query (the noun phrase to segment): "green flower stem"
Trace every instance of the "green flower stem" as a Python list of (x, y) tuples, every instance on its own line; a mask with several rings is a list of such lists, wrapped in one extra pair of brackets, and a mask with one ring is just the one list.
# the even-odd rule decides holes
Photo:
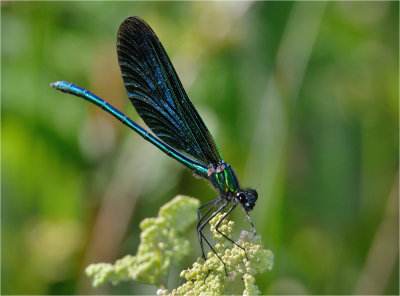
[[(101, 263), (88, 266), (86, 270), (87, 275), (92, 277), (94, 287), (111, 281), (114, 285), (123, 280), (132, 280), (155, 285), (159, 287), (157, 295), (218, 295), (225, 294), (230, 281), (241, 279), (244, 283), (243, 295), (254, 295), (261, 294), (255, 282), (255, 275), (272, 269), (273, 263), (273, 256), (272, 252), (263, 248), (260, 236), (243, 230), (237, 243), (246, 250), (247, 256), (243, 250), (229, 241), (216, 231), (215, 226), (222, 217), (220, 213), (210, 221), (211, 230), (215, 244), (214, 248), (220, 257), (226, 264), (227, 276), (222, 261), (212, 252), (208, 252), (206, 262), (201, 257), (193, 264), (192, 268), (182, 271), (180, 276), (187, 280), (184, 284), (170, 292), (165, 287), (169, 268), (172, 262), (177, 263), (190, 252), (190, 242), (182, 237), (187, 229), (197, 219), (196, 210), (199, 205), (199, 200), (183, 196), (178, 196), (162, 207), (157, 218), (150, 218), (143, 220), (140, 226), (142, 230), (139, 248), (136, 256), (128, 255), (112, 264)], [(234, 222), (225, 219), (220, 225), (219, 230), (229, 237), (233, 236)]]

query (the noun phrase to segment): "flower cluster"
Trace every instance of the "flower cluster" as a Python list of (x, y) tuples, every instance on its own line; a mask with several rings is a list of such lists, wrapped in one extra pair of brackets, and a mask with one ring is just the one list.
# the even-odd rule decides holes
[[(93, 264), (87, 267), (86, 272), (88, 276), (92, 277), (93, 285), (97, 286), (109, 282), (115, 284), (124, 280), (132, 280), (156, 285), (158, 288), (157, 295), (218, 295), (227, 294), (229, 283), (238, 279), (243, 282), (243, 295), (253, 295), (261, 294), (255, 282), (255, 275), (273, 269), (273, 256), (272, 252), (263, 248), (260, 236), (243, 230), (239, 239), (233, 244), (215, 229), (218, 222), (222, 219), (223, 215), (219, 213), (209, 222), (214, 242), (215, 253), (211, 251), (207, 254), (207, 261), (200, 258), (188, 269), (181, 272), (180, 276), (186, 280), (184, 284), (170, 292), (165, 287), (169, 268), (172, 262), (176, 263), (190, 252), (190, 242), (184, 238), (184, 234), (187, 229), (196, 219), (196, 210), (199, 205), (199, 200), (183, 196), (178, 196), (160, 209), (158, 217), (144, 219), (140, 225), (142, 230), (137, 255), (133, 256), (129, 255), (117, 261), (114, 265), (105, 263)], [(220, 224), (218, 230), (228, 237), (232, 237), (235, 222), (224, 219)]]

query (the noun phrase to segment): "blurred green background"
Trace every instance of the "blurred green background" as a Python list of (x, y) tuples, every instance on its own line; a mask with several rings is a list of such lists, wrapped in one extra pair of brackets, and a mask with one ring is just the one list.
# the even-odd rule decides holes
[[(108, 262), (136, 252), (139, 236), (138, 224), (142, 219), (156, 215), (159, 207), (179, 193), (196, 197), (204, 203), (217, 196), (206, 182), (193, 177), (191, 172), (159, 151), (103, 111), (81, 100), (53, 90), (48, 83), (66, 79), (94, 92), (142, 124), (126, 96), (118, 66), (115, 45), (119, 24), (129, 15), (139, 15), (151, 25), (164, 45), (191, 99), (216, 139), (224, 159), (235, 168), (243, 187), (257, 187), (260, 199), (251, 215), (264, 243), (275, 255), (275, 269), (257, 278), (263, 294), (399, 294), (398, 152), (399, 2), (44, 2), (1, 2), (1, 138), (2, 142), (1, 191), (2, 294), (155, 294), (155, 288), (144, 284), (130, 283), (93, 289), (83, 271), (89, 263)], [(188, 267), (200, 254), (194, 226), (188, 236), (193, 243), (193, 252), (185, 261), (171, 269), (168, 289), (180, 283), (179, 271)], [(241, 210), (232, 217), (241, 228), (250, 228)]]

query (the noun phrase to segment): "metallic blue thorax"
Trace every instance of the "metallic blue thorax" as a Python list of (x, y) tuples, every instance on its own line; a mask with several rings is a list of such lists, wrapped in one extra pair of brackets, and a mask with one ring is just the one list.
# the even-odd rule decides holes
[(240, 188), (239, 189), (239, 184), (236, 176), (230, 165), (226, 163), (219, 163), (216, 168), (210, 164), (208, 171), (208, 177), (212, 184), (214, 188), (215, 188), (221, 193), (233, 193), (237, 192)]

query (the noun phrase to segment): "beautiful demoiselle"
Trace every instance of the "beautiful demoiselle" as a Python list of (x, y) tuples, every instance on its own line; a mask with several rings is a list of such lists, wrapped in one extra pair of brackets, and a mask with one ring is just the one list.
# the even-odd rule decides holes
[[(203, 258), (206, 259), (203, 244), (203, 239), (214, 252), (219, 257), (202, 232), (211, 219), (221, 212), (225, 213), (216, 226), (217, 231), (232, 243), (245, 250), (224, 234), (217, 229), (221, 223), (234, 209), (237, 205), (241, 205), (255, 232), (254, 226), (248, 213), (254, 207), (258, 196), (256, 191), (252, 189), (242, 190), (231, 166), (223, 160), (212, 136), (188, 97), (162, 45), (153, 30), (140, 17), (128, 17), (120, 26), (117, 39), (117, 50), (119, 63), (124, 83), (129, 98), (138, 113), (153, 133), (148, 132), (108, 103), (86, 90), (73, 84), (63, 81), (54, 82), (50, 85), (56, 89), (82, 98), (102, 108), (164, 152), (190, 169), (195, 175), (208, 179), (219, 194), (219, 197), (205, 204), (198, 208), (198, 216), (197, 231)], [(200, 211), (206, 207), (210, 208), (202, 215)]]

